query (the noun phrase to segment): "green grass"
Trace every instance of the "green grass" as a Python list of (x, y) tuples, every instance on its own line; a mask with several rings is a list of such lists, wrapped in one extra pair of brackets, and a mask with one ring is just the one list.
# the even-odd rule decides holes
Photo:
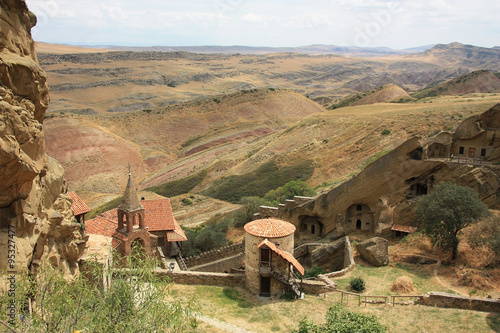
[[(334, 292), (316, 296), (312, 295), (306, 295), (304, 300), (287, 301), (283, 300), (260, 301), (253, 295), (244, 289), (209, 286), (186, 286), (174, 285), (173, 289), (180, 288), (179, 292), (175, 294), (176, 298), (189, 298), (195, 296), (199, 301), (199, 311), (203, 314), (254, 332), (268, 332), (273, 331), (290, 332), (298, 327), (299, 322), (304, 316), (318, 324), (323, 323), (328, 308), (334, 304), (340, 302), (340, 293)], [(411, 333), (424, 332), (499, 332), (500, 324), (500, 314), (492, 314), (488, 313), (454, 309), (448, 309), (414, 305), (410, 306), (387, 306), (370, 304), (366, 306), (358, 306), (357, 302), (350, 302), (346, 307), (349, 311), (376, 316), (379, 321), (388, 328), (388, 332), (407, 332)], [(363, 267), (362, 271), (382, 277), (387, 275), (391, 267), (371, 268)], [(397, 268), (396, 271), (409, 273)], [(425, 276), (424, 272), (419, 272), (421, 276)], [(391, 279), (387, 284), (393, 283)]]
[(161, 184), (161, 185), (150, 187), (145, 190), (151, 191), (163, 196), (168, 197), (173, 197), (182, 194), (187, 193), (193, 189), (197, 185), (205, 179), (207, 175), (207, 170), (202, 170), (202, 171), (187, 177), (177, 180)]
[(362, 166), (362, 170), (363, 169), (370, 164), (376, 160), (390, 152), (392, 150), (386, 150), (378, 152), (377, 153), (369, 157), (365, 161)]
[(92, 210), (87, 214), (86, 219), (88, 220), (93, 218), (109, 210), (113, 209), (117, 207), (121, 204), (123, 197), (124, 196), (120, 196), (116, 198), (111, 200), (100, 206)]
[(275, 162), (269, 162), (261, 166), (255, 171), (250, 173), (223, 178), (219, 180), (211, 187), (202, 193), (203, 194), (217, 199), (235, 203), (239, 202), (242, 197), (247, 197), (256, 196), (263, 197), (269, 191), (284, 185), (290, 181), (295, 180), (306, 180), (313, 174), (314, 168), (311, 160), (306, 160), (296, 165), (279, 168)]
[[(452, 293), (452, 291), (438, 284), (433, 282), (431, 274), (432, 265), (402, 264), (399, 263), (394, 266), (370, 267), (357, 264), (350, 276), (362, 277), (366, 283), (366, 289), (364, 294), (369, 295), (392, 295), (396, 293), (390, 291), (393, 282), (400, 276), (408, 276), (413, 282), (416, 291), (411, 294), (418, 295), (424, 294), (430, 291), (436, 291)], [(349, 290), (349, 285), (350, 277), (343, 277), (335, 280), (340, 290)]]

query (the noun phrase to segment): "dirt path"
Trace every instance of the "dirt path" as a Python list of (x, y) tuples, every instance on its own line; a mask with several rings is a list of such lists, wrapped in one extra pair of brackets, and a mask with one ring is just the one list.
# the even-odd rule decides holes
[(252, 331), (249, 331), (243, 328), (221, 321), (217, 319), (200, 314), (197, 314), (197, 319), (225, 331), (235, 333), (252, 333)]
[(453, 288), (450, 286), (446, 284), (439, 278), (438, 274), (438, 270), (441, 264), (441, 261), (438, 261), (434, 267), (433, 270), (433, 275), (434, 277), (438, 282), (440, 284), (444, 287), (460, 295), (464, 296), (468, 296), (468, 295), (458, 290)]

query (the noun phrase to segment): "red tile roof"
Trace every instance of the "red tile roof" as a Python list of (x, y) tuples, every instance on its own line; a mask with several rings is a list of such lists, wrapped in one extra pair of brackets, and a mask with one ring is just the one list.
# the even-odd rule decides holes
[(244, 227), (245, 231), (253, 236), (269, 238), (277, 238), (284, 237), (290, 235), (294, 233), (296, 229), (294, 225), (288, 222), (276, 219), (260, 219), (262, 220), (257, 220), (247, 223)]
[(293, 257), (293, 255), (288, 252), (281, 249), (275, 244), (270, 241), (266, 238), (258, 245), (258, 249), (265, 245), (280, 256), (291, 264), (299, 271), (301, 275), (304, 275), (304, 269), (302, 265)]
[(98, 216), (94, 218), (85, 222), (85, 229), (86, 233), (94, 234), (117, 238), (121, 240), (125, 240), (126, 238), (124, 235), (116, 231), (117, 227), (117, 222), (113, 221), (101, 216)]
[[(155, 231), (165, 231), (168, 242), (179, 241), (186, 241), (187, 239), (184, 232), (174, 217), (169, 198), (164, 199), (148, 200), (141, 201), (142, 206), (144, 207), (145, 215), (145, 225), (150, 232)], [(111, 222), (114, 226), (114, 230), (117, 228), (118, 220), (117, 208), (104, 212), (99, 218)], [(104, 227), (99, 228), (91, 227), (88, 233), (95, 233), (104, 235), (104, 232), (108, 232), (102, 228)], [(104, 226), (104, 221), (97, 221), (101, 224)], [(107, 229), (112, 227), (106, 223)], [(92, 225), (96, 224), (97, 222), (91, 222)], [(92, 220), (86, 222), (86, 224)]]
[(391, 230), (396, 231), (404, 232), (408, 233), (412, 233), (416, 232), (418, 228), (416, 227), (407, 226), (399, 225), (393, 225), (391, 229)]
[(67, 193), (71, 198), (73, 202), (72, 203), (71, 208), (73, 212), (73, 215), (76, 216), (88, 213), (90, 210), (89, 208), (84, 202), (75, 192), (71, 191)]

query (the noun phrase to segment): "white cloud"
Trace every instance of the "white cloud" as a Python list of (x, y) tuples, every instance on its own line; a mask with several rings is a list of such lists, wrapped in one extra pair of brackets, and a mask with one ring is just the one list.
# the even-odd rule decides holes
[(103, 43), (137, 45), (181, 45), (197, 44), (293, 46), (315, 43), (346, 45), (353, 45), (357, 33), (368, 27), (375, 32), (369, 41), (371, 46), (382, 45), (399, 48), (452, 40), (461, 41), (463, 36), (477, 36), (479, 45), (492, 46), (498, 43), (500, 24), (496, 17), (500, 9), (500, 2), (485, 0), (412, 0), (317, 0), (312, 3), (299, 0), (158, 0), (108, 0), (104, 3), (100, 0), (27, 0), (28, 5), (39, 18), (39, 24), (32, 30), (36, 39), (44, 41), (78, 44), (84, 43), (91, 44)]
[(257, 15), (253, 13), (250, 13), (242, 17), (242, 19), (244, 22), (248, 22), (252, 23), (261, 22), (265, 21), (265, 17), (262, 15)]

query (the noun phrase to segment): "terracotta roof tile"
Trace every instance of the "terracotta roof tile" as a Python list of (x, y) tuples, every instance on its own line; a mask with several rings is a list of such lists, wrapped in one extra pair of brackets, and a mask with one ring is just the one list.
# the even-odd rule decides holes
[(412, 233), (416, 232), (418, 228), (416, 227), (409, 226), (397, 225), (393, 225), (391, 229), (391, 230), (396, 231), (404, 232), (408, 233)]
[(116, 231), (117, 226), (118, 226), (117, 222), (113, 221), (101, 216), (98, 216), (94, 218), (85, 222), (85, 232), (87, 233), (101, 235), (116, 238), (121, 240), (125, 240), (126, 236)]
[(294, 225), (288, 222), (276, 219), (260, 219), (262, 220), (257, 220), (247, 223), (244, 227), (245, 231), (253, 236), (269, 238), (277, 238), (284, 237), (290, 235), (294, 233), (296, 229)]
[(85, 203), (75, 192), (71, 191), (67, 193), (71, 198), (73, 202), (72, 203), (71, 208), (73, 212), (73, 215), (76, 216), (88, 213), (90, 210), (88, 206)]
[[(187, 238), (184, 232), (174, 217), (169, 198), (164, 199), (148, 200), (141, 201), (142, 206), (144, 207), (145, 215), (145, 225), (150, 232), (157, 231), (166, 231), (167, 240), (171, 242), (176, 241), (186, 241)], [(116, 208), (105, 212), (100, 216), (86, 222), (86, 225), (90, 226), (89, 233), (99, 234), (109, 236), (113, 236), (107, 234), (111, 229), (116, 230), (118, 223), (118, 209)]]
[(277, 245), (270, 241), (266, 238), (258, 245), (258, 248), (265, 246), (269, 247), (272, 251), (276, 253), (291, 264), (299, 271), (301, 275), (304, 275), (304, 269), (302, 265), (293, 257), (293, 255), (286, 251), (279, 248)]

